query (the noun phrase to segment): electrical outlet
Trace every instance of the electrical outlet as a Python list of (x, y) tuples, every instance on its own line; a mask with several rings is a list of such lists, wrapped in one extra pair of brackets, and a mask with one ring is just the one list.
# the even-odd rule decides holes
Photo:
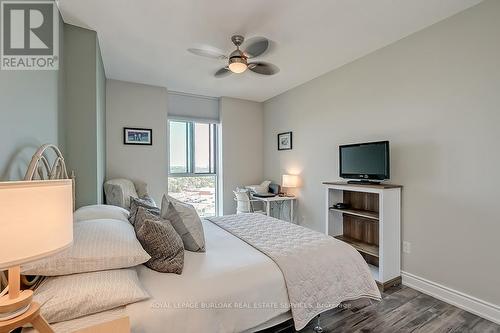
[(403, 252), (407, 254), (410, 254), (411, 252), (411, 243), (407, 241), (403, 241)]

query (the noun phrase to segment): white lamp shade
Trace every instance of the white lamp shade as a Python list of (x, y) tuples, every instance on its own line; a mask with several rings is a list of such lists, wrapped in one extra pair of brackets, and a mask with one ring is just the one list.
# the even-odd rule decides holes
[(282, 177), (282, 187), (287, 188), (294, 188), (298, 186), (299, 179), (297, 175), (292, 175), (284, 174)]
[(72, 184), (71, 180), (50, 180), (46, 181), (28, 181), (0, 182), (0, 270), (26, 263), (55, 253), (71, 245), (73, 238)]

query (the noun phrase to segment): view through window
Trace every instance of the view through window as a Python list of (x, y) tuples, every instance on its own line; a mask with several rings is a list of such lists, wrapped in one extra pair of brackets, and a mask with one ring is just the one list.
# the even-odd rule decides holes
[(217, 174), (216, 170), (217, 160), (217, 125), (210, 123), (171, 120), (169, 123), (169, 131), (170, 135), (169, 146), (170, 158), (168, 188), (169, 195), (179, 200), (193, 205), (196, 209), (199, 215), (204, 217), (217, 215)]

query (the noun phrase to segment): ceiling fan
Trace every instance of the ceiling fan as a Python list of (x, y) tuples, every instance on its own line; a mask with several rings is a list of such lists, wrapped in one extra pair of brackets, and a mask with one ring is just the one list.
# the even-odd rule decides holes
[(240, 35), (232, 35), (231, 40), (237, 49), (227, 56), (216, 50), (207, 48), (202, 49), (196, 48), (189, 48), (188, 51), (196, 55), (227, 61), (228, 65), (218, 70), (213, 75), (218, 78), (223, 77), (233, 73), (238, 74), (245, 72), (248, 69), (253, 72), (264, 75), (272, 75), (279, 72), (279, 68), (272, 64), (260, 61), (247, 62), (250, 59), (255, 58), (261, 55), (269, 49), (269, 40), (263, 37), (257, 37), (253, 38), (248, 41), (244, 51), (240, 50), (240, 46), (244, 43), (244, 37)]

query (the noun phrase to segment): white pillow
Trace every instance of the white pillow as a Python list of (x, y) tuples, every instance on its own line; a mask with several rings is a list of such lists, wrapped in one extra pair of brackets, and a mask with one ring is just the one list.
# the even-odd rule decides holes
[(265, 194), (269, 192), (269, 186), (271, 183), (271, 181), (264, 181), (259, 185), (251, 185), (244, 187), (258, 194)]
[(86, 220), (103, 219), (114, 219), (123, 221), (128, 223), (129, 212), (125, 209), (121, 207), (110, 205), (90, 205), (88, 206), (84, 206), (78, 209), (74, 213), (74, 221), (77, 222)]
[(48, 278), (35, 290), (33, 298), (37, 302), (41, 304), (41, 313), (46, 320), (50, 323), (65, 321), (95, 313), (108, 310), (149, 298), (149, 296), (140, 283), (135, 269), (123, 269), (121, 270), (116, 270), (87, 273)]
[(129, 223), (123, 223), (122, 221), (109, 219), (100, 219), (96, 220), (88, 220), (84, 223), (74, 223), (74, 236), (73, 245), (69, 248), (53, 256), (24, 265), (21, 268), (23, 274), (30, 275), (35, 275), (54, 276), (79, 273), (131, 267), (141, 264), (149, 260), (150, 256), (142, 247), (135, 234), (133, 226)]

